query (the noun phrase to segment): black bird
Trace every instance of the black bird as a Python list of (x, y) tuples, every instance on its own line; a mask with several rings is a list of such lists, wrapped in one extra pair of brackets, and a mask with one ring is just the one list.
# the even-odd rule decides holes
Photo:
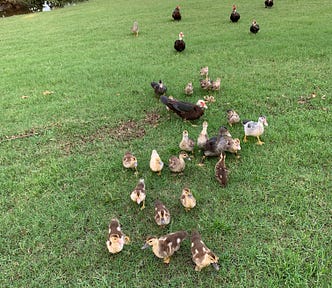
[(180, 6), (176, 6), (176, 7), (173, 12), (172, 14), (172, 18), (177, 21), (180, 21), (181, 19)]
[(256, 20), (253, 20), (252, 25), (250, 27), (250, 32), (254, 34), (256, 34), (260, 29), (259, 25), (257, 24)]
[(183, 39), (184, 35), (183, 32), (180, 32), (179, 35), (179, 39), (175, 41), (174, 46), (175, 50), (179, 52), (182, 52), (185, 48), (185, 43)]
[(265, 0), (264, 4), (265, 2), (265, 8), (272, 8), (273, 4), (274, 4), (273, 1), (274, 0)]
[(236, 5), (233, 5), (232, 10), (232, 12), (230, 16), (230, 20), (233, 22), (238, 22), (239, 18), (240, 20), (240, 15), (237, 11), (236, 9)]
[(159, 97), (160, 96), (165, 94), (167, 90), (167, 87), (163, 84), (162, 80), (159, 80), (159, 82), (151, 82), (151, 87), (154, 89), (155, 95)]
[(207, 107), (204, 100), (198, 100), (197, 104), (186, 102), (181, 101), (165, 96), (161, 96), (160, 99), (163, 104), (164, 104), (171, 110), (183, 119), (186, 120), (195, 120), (200, 118), (204, 113), (204, 109), (207, 109)]

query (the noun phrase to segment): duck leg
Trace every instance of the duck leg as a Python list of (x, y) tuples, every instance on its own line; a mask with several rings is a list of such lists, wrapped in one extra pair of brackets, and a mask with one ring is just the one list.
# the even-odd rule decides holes
[(256, 144), (258, 145), (262, 145), (265, 143), (261, 141), (258, 135), (257, 137), (256, 137), (258, 141), (257, 142)]
[(245, 135), (243, 139), (243, 142), (246, 143), (248, 141), (246, 135)]
[(124, 241), (125, 239), (125, 244), (129, 244), (130, 242), (130, 238), (127, 236), (125, 236)]
[(145, 208), (145, 200), (143, 200), (142, 203), (142, 207), (139, 209), (142, 210)]
[(206, 158), (206, 157), (207, 156), (203, 155), (201, 160), (200, 161), (197, 165), (200, 166), (204, 166), (204, 162)]
[(170, 260), (170, 256), (169, 256), (167, 257), (166, 257), (163, 259), (165, 264), (169, 264)]

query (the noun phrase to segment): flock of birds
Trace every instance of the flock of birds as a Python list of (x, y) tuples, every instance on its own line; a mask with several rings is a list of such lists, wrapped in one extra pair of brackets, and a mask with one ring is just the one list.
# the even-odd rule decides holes
[[(223, 126), (219, 128), (218, 135), (210, 138), (208, 134), (208, 121), (203, 121), (202, 129), (196, 140), (190, 138), (187, 130), (182, 131), (182, 138), (179, 144), (180, 152), (178, 156), (171, 156), (168, 160), (168, 166), (164, 164), (156, 149), (152, 150), (149, 164), (150, 170), (160, 175), (165, 166), (173, 173), (183, 173), (186, 166), (186, 160), (190, 160), (196, 146), (202, 151), (202, 158), (198, 165), (202, 166), (206, 157), (219, 157), (214, 169), (215, 178), (223, 188), (228, 184), (228, 170), (225, 163), (226, 153), (235, 154), (235, 157), (239, 158), (238, 152), (241, 150), (240, 139), (232, 137), (227, 127)], [(151, 82), (154, 93), (166, 107), (169, 111), (173, 112), (185, 121), (196, 120), (203, 116), (207, 106), (206, 102), (215, 102), (214, 96), (206, 96), (194, 103), (177, 100), (171, 96), (166, 96), (167, 88), (161, 79), (157, 82)], [(169, 264), (171, 256), (180, 248), (181, 242), (190, 236), (187, 231), (182, 230), (158, 237), (153, 236), (146, 239), (142, 249), (152, 247), (153, 253), (165, 263)], [(195, 229), (191, 234), (191, 253), (192, 259), (195, 264), (195, 270), (200, 272), (202, 268), (212, 265), (215, 269), (219, 270), (218, 260), (220, 258), (205, 245), (199, 232)], [(124, 245), (130, 243), (130, 238), (123, 233), (118, 218), (113, 218), (109, 225), (108, 237), (106, 243), (109, 252), (113, 254), (119, 253), (123, 249)], [(247, 142), (247, 136), (256, 137), (258, 146), (264, 144), (260, 138), (264, 131), (264, 126), (268, 126), (266, 117), (261, 115), (257, 122), (248, 120), (242, 121), (244, 132), (243, 142)], [(171, 222), (171, 214), (169, 210), (158, 198), (154, 204), (154, 220), (158, 226), (164, 227)], [(131, 200), (139, 205), (141, 210), (145, 208), (146, 190), (144, 178), (141, 178), (130, 195)], [(200, 69), (200, 76), (204, 76), (200, 81), (200, 85), (203, 90), (220, 91), (221, 77), (212, 82), (208, 76), (209, 70), (207, 66)], [(180, 196), (180, 202), (187, 213), (196, 206), (196, 200), (189, 187), (184, 187)], [(135, 170), (135, 174), (138, 175), (138, 161), (132, 152), (127, 151), (122, 158), (122, 163), (125, 168)], [(227, 121), (230, 127), (241, 122), (239, 114), (234, 110), (229, 109), (227, 113)], [(174, 48), (180, 52), (186, 48), (183, 40), (184, 34), (180, 32), (179, 39), (175, 41)], [(240, 15), (237, 11), (234, 4), (229, 20), (236, 22), (240, 19)], [(172, 16), (175, 21), (180, 21), (182, 17), (179, 5), (173, 11)], [(190, 81), (184, 89), (184, 93), (190, 97), (193, 93), (193, 85)], [(256, 34), (259, 30), (259, 26), (254, 19), (249, 31)], [(139, 27), (136, 20), (131, 30), (138, 37)], [(273, 7), (273, 0), (265, 0), (265, 7)]]

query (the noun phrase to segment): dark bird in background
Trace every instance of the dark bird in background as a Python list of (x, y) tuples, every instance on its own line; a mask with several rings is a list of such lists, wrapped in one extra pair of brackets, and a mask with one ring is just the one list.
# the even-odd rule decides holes
[(237, 12), (236, 8), (236, 5), (233, 5), (232, 10), (232, 12), (230, 16), (230, 20), (235, 23), (236, 21), (237, 23), (240, 18), (240, 14)]
[(265, 8), (272, 8), (273, 4), (274, 4), (273, 1), (274, 0), (265, 0), (264, 4), (265, 2)]
[(204, 110), (207, 109), (206, 103), (202, 100), (198, 100), (197, 104), (186, 102), (181, 101), (174, 99), (172, 99), (166, 96), (161, 96), (160, 99), (162, 103), (166, 105), (166, 106), (180, 117), (185, 120), (194, 120), (198, 119), (204, 114)]
[(180, 32), (179, 35), (179, 39), (175, 41), (174, 46), (174, 47), (176, 51), (181, 52), (184, 50), (185, 50), (185, 43), (183, 39), (184, 35), (183, 32)]
[(252, 24), (250, 27), (250, 32), (254, 34), (256, 34), (260, 29), (259, 25), (257, 23), (255, 19), (254, 21), (253, 19)]
[(151, 87), (154, 89), (155, 95), (159, 97), (160, 96), (165, 94), (167, 90), (167, 87), (163, 84), (162, 80), (159, 80), (159, 82), (151, 82)]
[(180, 6), (176, 6), (176, 7), (173, 12), (172, 14), (172, 18), (177, 21), (180, 21), (181, 19)]
[(226, 167), (225, 162), (226, 155), (223, 151), (220, 155), (220, 158), (218, 162), (216, 163), (215, 168), (215, 177), (221, 186), (222, 187), (226, 187), (228, 178), (228, 171)]

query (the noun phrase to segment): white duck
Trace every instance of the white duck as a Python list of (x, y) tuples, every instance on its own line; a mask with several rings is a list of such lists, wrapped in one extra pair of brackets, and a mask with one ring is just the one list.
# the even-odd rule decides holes
[(268, 126), (267, 120), (265, 116), (261, 116), (258, 118), (258, 122), (251, 121), (245, 120), (241, 123), (243, 123), (245, 136), (244, 137), (243, 142), (247, 142), (247, 136), (253, 136), (257, 138), (257, 145), (261, 145), (265, 143), (261, 141), (259, 137), (260, 136), (264, 133), (264, 126)]

